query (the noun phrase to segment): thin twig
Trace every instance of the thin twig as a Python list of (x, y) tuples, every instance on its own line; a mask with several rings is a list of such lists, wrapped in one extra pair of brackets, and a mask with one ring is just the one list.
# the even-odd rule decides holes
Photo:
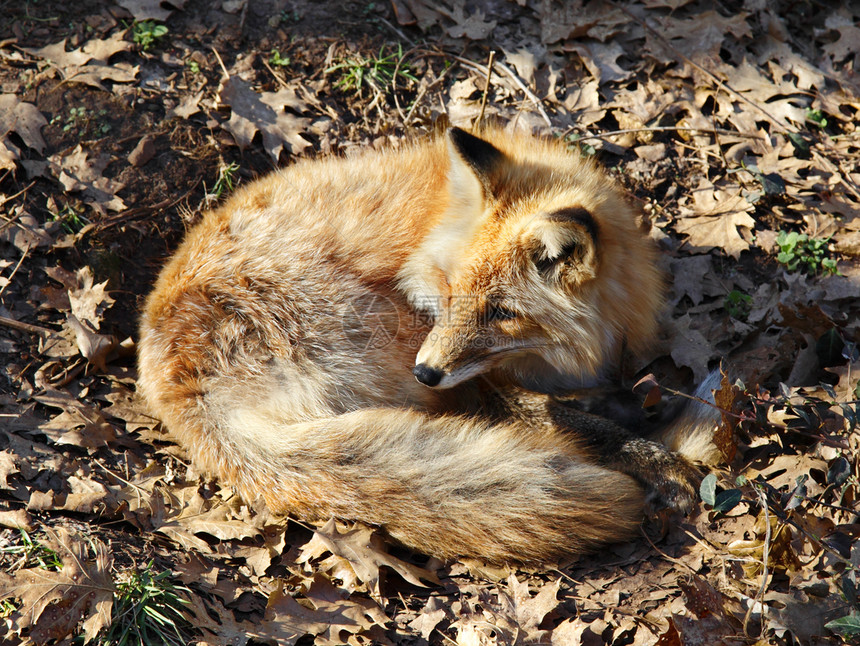
[(393, 32), (399, 36), (403, 41), (414, 47), (415, 45), (415, 41), (407, 36), (407, 35), (390, 22), (383, 17), (376, 18), (380, 21), (386, 26)]
[(225, 77), (229, 79), (230, 77), (229, 73), (220, 55), (213, 45), (211, 48), (216, 57)]
[(29, 184), (18, 192), (10, 196), (0, 196), (0, 205), (4, 204), (16, 198), (25, 193), (35, 184), (35, 180)]
[(477, 121), (478, 125), (483, 124), (487, 100), (491, 83), (491, 79), (496, 52), (495, 50), (491, 50), (489, 54), (485, 84), (482, 96), (479, 116)]
[(0, 325), (27, 332), (42, 335), (47, 337), (57, 333), (55, 331), (39, 326), (29, 324), (6, 317), (0, 316)]
[(270, 72), (280, 86), (285, 89), (289, 89), (289, 87), (285, 81), (281, 78), (271, 66), (264, 56), (261, 60), (263, 64)]
[(513, 81), (518, 87), (532, 102), (541, 115), (548, 127), (552, 127), (552, 123), (548, 115), (543, 107), (542, 102), (509, 67), (502, 62), (498, 62), (498, 67), (508, 74)]
[(30, 249), (29, 244), (25, 249), (16, 265), (8, 278), (6, 283), (0, 288), (0, 297), (3, 294), (17, 272), (24, 260), (28, 256)]
[[(743, 625), (744, 634), (749, 637), (748, 624), (753, 610), (757, 604), (763, 611), (764, 605), (763, 600), (767, 585), (769, 570), (768, 564), (769, 560), (769, 553), (771, 538), (771, 530), (769, 514), (769, 505), (766, 493), (760, 488), (755, 488), (756, 492), (759, 498), (759, 503), (763, 510), (765, 518), (765, 538), (763, 547), (762, 562), (763, 568), (762, 579), (762, 583), (753, 603), (750, 603), (744, 618)], [(764, 611), (760, 613), (764, 616)]]
[[(549, 127), (553, 124), (544, 109), (540, 100), (534, 95), (517, 75), (505, 65), (497, 61), (496, 66), (507, 74), (518, 89), (522, 91), (533, 103)], [(485, 66), (458, 55), (448, 54), (447, 56), (457, 61), (466, 66), (474, 69), (483, 74), (487, 74), (488, 70)]]
[(761, 135), (714, 128), (710, 129), (678, 126), (657, 126), (653, 127), (648, 127), (625, 129), (606, 132), (594, 135), (589, 135), (578, 137), (576, 141), (582, 141), (592, 139), (604, 139), (611, 136), (643, 132), (678, 131), (683, 131), (698, 132), (715, 135), (734, 136), (756, 139), (760, 139)]
[(448, 75), (451, 70), (455, 68), (455, 65), (451, 65), (444, 70), (437, 78), (420, 88), (407, 113), (404, 121), (404, 125), (408, 125), (408, 124), (414, 111), (427, 92), (433, 87), (442, 81)]

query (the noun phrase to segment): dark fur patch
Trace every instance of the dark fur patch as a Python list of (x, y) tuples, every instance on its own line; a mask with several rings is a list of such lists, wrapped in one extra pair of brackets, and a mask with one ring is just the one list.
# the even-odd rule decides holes
[(469, 165), (484, 185), (492, 171), (504, 160), (504, 154), (493, 145), (459, 128), (455, 127), (449, 130), (449, 137), (455, 148), (464, 161)]
[(582, 226), (587, 232), (596, 246), (598, 241), (598, 225), (590, 212), (586, 209), (582, 207), (569, 207), (548, 214), (548, 219), (561, 222), (573, 222)]

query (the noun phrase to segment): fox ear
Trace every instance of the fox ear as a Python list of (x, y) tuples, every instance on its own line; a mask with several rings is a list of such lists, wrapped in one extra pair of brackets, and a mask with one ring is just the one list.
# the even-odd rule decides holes
[(470, 171), (478, 181), (486, 194), (491, 194), (491, 184), (490, 179), (493, 173), (505, 159), (505, 155), (493, 145), (457, 127), (449, 129), (448, 134), (452, 173), (456, 174)]
[(536, 221), (533, 227), (533, 248), (531, 259), (537, 271), (546, 281), (558, 281), (573, 287), (596, 276), (598, 259), (598, 233), (596, 224), (590, 213), (581, 206), (557, 210)]

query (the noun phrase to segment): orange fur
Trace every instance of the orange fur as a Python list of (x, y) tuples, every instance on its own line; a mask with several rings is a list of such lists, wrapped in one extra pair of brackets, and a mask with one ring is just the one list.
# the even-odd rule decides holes
[[(234, 486), (249, 500), (262, 495), (272, 509), (319, 521), (333, 516), (376, 524), (405, 545), (444, 557), (467, 555), (494, 561), (544, 561), (630, 536), (642, 514), (644, 490), (631, 476), (600, 464), (576, 435), (545, 413), (550, 404), (525, 391), (586, 382), (612, 360), (623, 341), (640, 348), (654, 332), (661, 288), (653, 250), (618, 188), (599, 168), (550, 141), (487, 129), (478, 141), (459, 130), (448, 137), (350, 158), (302, 161), (242, 188), (192, 230), (163, 271), (147, 303), (141, 327), (139, 387), (168, 429), (190, 452), (195, 464)], [(417, 363), (440, 381), (435, 388), (419, 383), (411, 374)]]

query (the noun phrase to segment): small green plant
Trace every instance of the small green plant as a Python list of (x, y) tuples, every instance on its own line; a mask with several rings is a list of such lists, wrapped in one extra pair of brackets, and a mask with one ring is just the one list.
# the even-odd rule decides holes
[(567, 143), (567, 148), (570, 150), (578, 150), (581, 156), (586, 157), (590, 157), (595, 155), (596, 151), (595, 147), (587, 143), (580, 142), (580, 136), (577, 132), (566, 135), (565, 140)]
[(47, 570), (58, 571), (62, 568), (62, 562), (57, 552), (47, 547), (32, 537), (26, 530), (20, 529), (21, 544), (6, 546), (0, 549), (1, 553), (19, 556), (20, 560), (15, 569), (20, 569), (36, 567)]
[(806, 108), (805, 114), (806, 120), (814, 124), (822, 129), (827, 128), (828, 122), (824, 114), (821, 110), (817, 109)]
[(69, 204), (65, 204), (58, 212), (50, 214), (52, 220), (60, 222), (63, 230), (67, 233), (73, 234), (78, 232), (89, 222), (76, 208)]
[(779, 231), (776, 242), (780, 250), (776, 260), (782, 264), (790, 271), (803, 271), (811, 275), (815, 275), (821, 273), (825, 275), (838, 274), (837, 263), (835, 259), (828, 257), (828, 245), (831, 237), (822, 239), (810, 237), (806, 234), (800, 234), (796, 232)]
[(212, 190), (206, 192), (206, 201), (218, 201), (226, 191), (228, 193), (233, 191), (236, 185), (235, 176), (239, 169), (239, 164), (232, 162), (227, 165), (222, 165), (219, 169), (218, 176)]
[(411, 72), (410, 66), (403, 61), (404, 57), (402, 47), (399, 43), (396, 50), (385, 55), (385, 46), (381, 48), (378, 55), (369, 57), (354, 55), (346, 57), (336, 64), (326, 69), (325, 74), (339, 72), (340, 78), (334, 86), (347, 91), (354, 90), (359, 93), (366, 84), (380, 91), (391, 83), (397, 77), (416, 82), (417, 80)]
[(189, 603), (183, 594), (190, 593), (189, 589), (171, 582), (169, 571), (155, 572), (151, 560), (143, 569), (121, 574), (118, 581), (113, 606), (113, 620), (100, 639), (102, 646), (147, 646), (151, 645), (180, 646), (190, 643), (190, 625), (183, 612), (183, 607)]
[(277, 49), (272, 49), (270, 53), (269, 60), (270, 65), (277, 67), (285, 67), (289, 66), (291, 62), (290, 56), (282, 57), (280, 53)]
[(297, 10), (282, 10), (279, 17), (281, 23), (294, 23), (299, 22), (301, 18), (301, 13)]
[(146, 20), (133, 23), (132, 32), (134, 42), (140, 46), (143, 51), (147, 51), (154, 45), (156, 41), (164, 37), (169, 32), (167, 27), (152, 20)]
[(0, 619), (5, 618), (11, 615), (17, 608), (14, 602), (9, 599), (5, 599), (0, 602)]
[(107, 135), (111, 129), (111, 124), (104, 120), (107, 115), (107, 110), (103, 109), (96, 113), (89, 111), (83, 106), (70, 107), (65, 119), (59, 115), (52, 118), (50, 124), (63, 124), (62, 128), (63, 132), (69, 133), (75, 131), (85, 132), (89, 131), (97, 137), (102, 137)]
[[(79, 107), (71, 107), (65, 121), (65, 123), (62, 128), (63, 132), (68, 132), (79, 126), (86, 118), (87, 110), (81, 106)], [(56, 123), (62, 120), (57, 116), (52, 119), (52, 123)]]
[(191, 73), (196, 75), (200, 73), (200, 67), (198, 62), (192, 59), (186, 59), (186, 65)]
[(751, 308), (752, 298), (750, 295), (738, 290), (732, 290), (726, 297), (724, 301), (724, 307), (731, 317), (743, 321), (748, 317)]

